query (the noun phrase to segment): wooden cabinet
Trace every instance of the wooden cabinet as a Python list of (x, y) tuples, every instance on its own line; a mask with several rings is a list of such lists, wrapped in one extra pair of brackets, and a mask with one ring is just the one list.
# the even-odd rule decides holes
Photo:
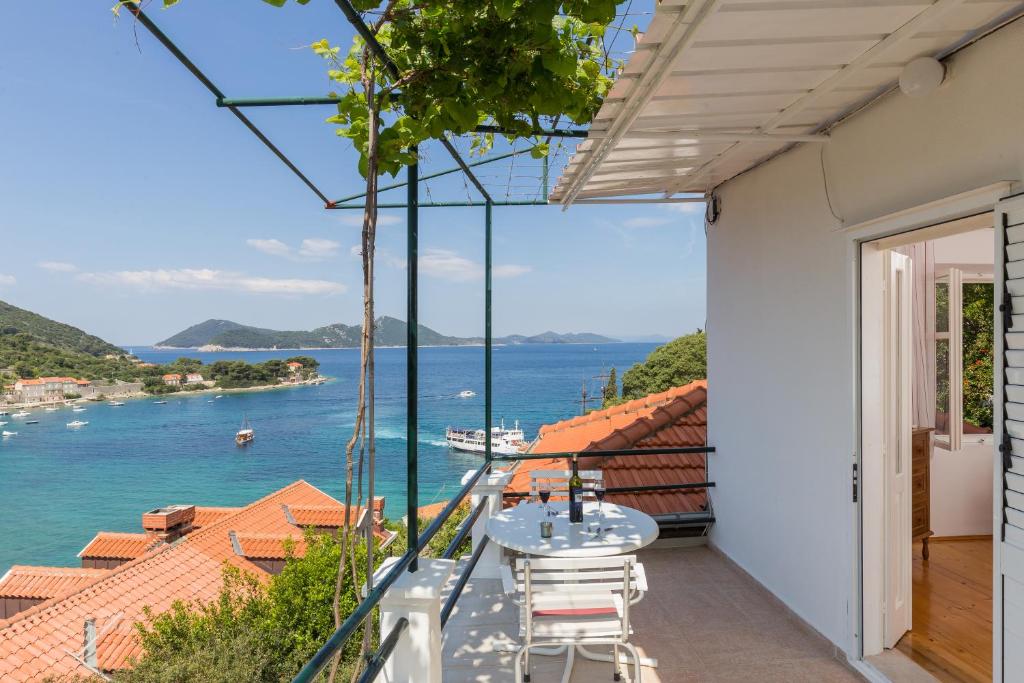
[(922, 555), (925, 560), (929, 558), (928, 540), (933, 535), (930, 522), (930, 465), (932, 446), (932, 428), (919, 428), (912, 431), (912, 477), (911, 481), (912, 495), (912, 533), (914, 542), (922, 540)]

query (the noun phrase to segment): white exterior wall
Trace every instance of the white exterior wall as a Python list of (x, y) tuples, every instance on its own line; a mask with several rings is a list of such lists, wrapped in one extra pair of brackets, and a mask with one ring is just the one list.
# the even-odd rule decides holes
[(958, 53), (949, 63), (947, 83), (926, 99), (912, 100), (895, 91), (834, 129), (823, 156), (836, 220), (825, 199), (820, 145), (803, 145), (718, 187), (723, 212), (708, 236), (708, 319), (709, 441), (718, 449), (711, 462), (712, 496), (717, 520), (711, 541), (776, 594), (811, 625), (849, 653), (856, 654), (857, 508), (851, 500), (851, 468), (858, 445), (857, 389), (858, 247), (847, 226), (995, 183), (1024, 178), (1024, 22), (1020, 20)]

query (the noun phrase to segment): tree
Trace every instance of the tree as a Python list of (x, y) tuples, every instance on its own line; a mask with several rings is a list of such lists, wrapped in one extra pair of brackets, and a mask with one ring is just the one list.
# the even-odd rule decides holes
[[(118, 673), (114, 679), (119, 683), (237, 683), (290, 681), (334, 630), (331, 606), (341, 550), (340, 542), (328, 535), (310, 531), (305, 534), (306, 551), (302, 557), (293, 556), (291, 547), (284, 569), (265, 585), (253, 576), (230, 566), (225, 567), (223, 588), (217, 600), (210, 603), (176, 602), (168, 612), (157, 614), (147, 611), (147, 621), (136, 626), (141, 637), (145, 654), (129, 669)], [(343, 587), (343, 607), (350, 611), (357, 605), (357, 589), (366, 579), (361, 572), (352, 580), (347, 578)], [(359, 653), (359, 639), (352, 639), (344, 651), (342, 662), (345, 673), (353, 669)]]
[(643, 363), (638, 363), (623, 374), (622, 381), (622, 400), (631, 400), (687, 384), (698, 379), (705, 379), (707, 375), (706, 362), (706, 335), (702, 330), (680, 337), (655, 349)]
[(604, 408), (615, 404), (618, 399), (618, 392), (616, 368), (612, 367), (609, 373), (608, 381), (604, 388), (603, 395), (603, 402)]

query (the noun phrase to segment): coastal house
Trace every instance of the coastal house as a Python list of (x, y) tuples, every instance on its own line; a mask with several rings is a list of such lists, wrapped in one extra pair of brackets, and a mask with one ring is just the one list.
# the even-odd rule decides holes
[[(0, 681), (40, 681), (49, 676), (78, 675), (117, 671), (142, 652), (134, 624), (144, 618), (143, 610), (148, 604), (157, 612), (166, 611), (174, 601), (209, 601), (219, 596), (225, 563), (265, 579), (281, 570), (285, 561), (285, 546), (288, 539), (295, 543), (295, 553), (302, 554), (304, 528), (335, 530), (344, 523), (344, 508), (337, 500), (304, 481), (300, 480), (244, 507), (202, 507), (174, 504), (142, 514), (143, 533), (100, 532), (81, 552), (82, 568), (14, 566), (0, 581)], [(373, 531), (384, 544), (395, 535), (376, 523)], [(384, 502), (381, 497), (373, 508), (382, 511)]]
[(182, 380), (182, 375), (178, 373), (170, 373), (162, 375), (162, 378), (165, 385), (170, 386), (181, 386)]
[(197, 373), (186, 373), (185, 379), (187, 384), (200, 384), (204, 382), (203, 374)]
[(287, 368), (288, 366), (290, 372), (297, 373), (301, 371), (304, 366), (301, 362), (292, 361), (287, 363)]
[[(1024, 146), (1024, 7), (1019, 2), (913, 1), (876, 3), (664, 2), (558, 183), (551, 201), (706, 201), (707, 279), (708, 433), (715, 519), (709, 542), (772, 593), (871, 681), (907, 680), (925, 670), (946, 679), (1024, 681), (1024, 440), (1021, 343)], [(989, 385), (988, 417), (974, 417), (959, 389), (975, 366), (966, 367), (965, 302), (974, 297), (990, 308), (971, 322), (995, 342), (982, 366)], [(951, 237), (962, 241), (959, 258), (939, 260), (934, 256)], [(982, 528), (967, 537), (962, 530), (980, 519)], [(965, 420), (990, 433), (969, 434)], [(945, 430), (935, 415), (949, 412)]]
[(32, 379), (20, 379), (15, 382), (13, 389), (16, 400), (23, 402), (37, 402), (61, 400), (67, 396), (79, 394), (82, 388), (90, 385), (89, 380), (81, 380), (71, 377), (41, 377)]

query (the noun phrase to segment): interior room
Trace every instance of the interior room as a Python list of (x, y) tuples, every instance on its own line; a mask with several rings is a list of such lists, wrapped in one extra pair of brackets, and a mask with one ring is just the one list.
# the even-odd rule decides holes
[[(865, 640), (865, 655), (878, 657), (880, 667), (921, 668), (939, 681), (984, 681), (992, 678), (993, 391), (994, 306), (993, 283), (994, 237), (991, 212), (894, 236), (864, 245), (863, 285), (865, 401), (882, 398), (873, 412), (865, 403), (865, 486), (880, 485), (879, 495), (865, 500), (865, 519), (875, 512), (878, 525), (865, 524), (865, 623), (880, 623), (880, 649)], [(868, 438), (873, 415), (877, 415), (878, 441)], [(872, 558), (876, 559), (881, 574), (872, 576)]]

